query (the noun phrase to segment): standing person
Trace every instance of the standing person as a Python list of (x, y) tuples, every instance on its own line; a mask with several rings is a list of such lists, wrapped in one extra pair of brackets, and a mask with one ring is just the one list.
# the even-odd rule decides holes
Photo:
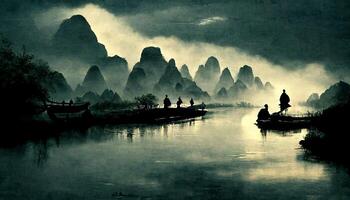
[(192, 97), (190, 100), (190, 106), (193, 107), (194, 105), (194, 101)]
[(177, 102), (176, 105), (177, 103), (177, 108), (181, 108), (180, 107), (183, 102), (181, 98), (182, 97), (179, 97)]
[(280, 97), (280, 112), (282, 112), (288, 108), (292, 106), (289, 104), (290, 100), (289, 96), (286, 93), (285, 89), (283, 89), (283, 92)]
[(166, 109), (170, 107), (171, 106), (171, 102), (169, 98), (168, 99), (168, 95), (166, 95), (164, 101), (163, 102), (165, 110)]

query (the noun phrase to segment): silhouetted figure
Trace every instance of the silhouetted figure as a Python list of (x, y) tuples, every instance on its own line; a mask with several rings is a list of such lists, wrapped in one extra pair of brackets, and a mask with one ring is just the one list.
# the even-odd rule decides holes
[(289, 96), (286, 93), (284, 88), (283, 91), (283, 92), (280, 97), (280, 113), (287, 109), (288, 108), (292, 106), (289, 104), (290, 100)]
[(190, 104), (192, 108), (194, 105), (194, 101), (192, 97), (190, 100)]
[(69, 102), (69, 106), (72, 106), (73, 104), (73, 102), (72, 98)]
[(65, 106), (65, 101), (63, 99), (62, 104), (62, 106)]
[(176, 101), (177, 107), (177, 108), (181, 108), (180, 107), (183, 102), (181, 98), (182, 97), (179, 97), (177, 103)]
[(204, 102), (202, 102), (201, 106), (202, 112), (206, 107), (206, 106)]
[(168, 95), (166, 95), (164, 101), (163, 100), (164, 108), (169, 108), (171, 106), (171, 102), (169, 98), (168, 99)]
[(270, 114), (268, 110), (268, 105), (266, 104), (265, 103), (264, 108), (262, 108), (259, 112), (257, 117), (259, 118), (257, 119), (258, 121), (261, 120), (266, 120), (270, 118)]

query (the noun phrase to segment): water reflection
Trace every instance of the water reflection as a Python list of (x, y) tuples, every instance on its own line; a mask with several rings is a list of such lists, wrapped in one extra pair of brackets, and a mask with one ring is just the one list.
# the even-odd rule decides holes
[[(298, 143), (306, 134), (306, 130), (300, 130), (295, 133), (283, 133), (272, 131), (260, 131), (254, 124), (256, 111), (241, 109), (219, 109), (214, 114), (210, 114), (207, 118), (184, 121), (178, 123), (158, 125), (133, 125), (93, 127), (84, 131), (71, 131), (65, 132), (56, 137), (46, 139), (39, 142), (33, 141), (12, 149), (0, 148), (0, 199), (26, 199), (29, 192), (33, 199), (162, 199), (274, 199), (279, 198), (290, 199), (337, 199), (350, 197), (349, 175), (341, 169), (324, 163), (306, 162), (303, 158), (304, 152), (299, 149)], [(341, 182), (337, 181), (341, 177)]]

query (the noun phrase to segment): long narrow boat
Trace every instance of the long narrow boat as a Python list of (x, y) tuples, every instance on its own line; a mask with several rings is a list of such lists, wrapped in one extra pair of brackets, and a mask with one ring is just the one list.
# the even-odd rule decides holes
[(77, 125), (82, 124), (112, 124), (135, 123), (162, 123), (180, 120), (193, 118), (205, 115), (207, 111), (203, 109), (196, 109), (191, 107), (187, 108), (171, 108), (163, 109), (165, 108), (142, 109), (127, 110), (111, 112), (93, 113), (92, 115), (89, 109), (89, 103), (77, 104), (50, 102), (47, 106), (47, 113), (51, 120), (62, 123), (77, 124)]
[(111, 113), (96, 115), (95, 117), (99, 122), (104, 123), (112, 124), (129, 123), (162, 123), (180, 120), (193, 118), (203, 116), (206, 114), (207, 110), (201, 110), (189, 108), (166, 108), (168, 109), (160, 108), (153, 109), (146, 109), (126, 111), (110, 112)]
[(312, 118), (313, 117), (307, 116), (289, 116), (279, 115), (275, 115), (266, 120), (257, 120), (257, 121), (256, 125), (260, 128), (264, 129), (279, 130), (289, 130), (294, 129), (307, 128), (311, 126)]

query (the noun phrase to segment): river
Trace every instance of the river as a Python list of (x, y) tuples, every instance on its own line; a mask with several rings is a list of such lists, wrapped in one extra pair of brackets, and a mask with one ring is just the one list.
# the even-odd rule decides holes
[(164, 125), (133, 125), (94, 127), (83, 131), (66, 131), (59, 136), (43, 140), (30, 141), (10, 147), (0, 147), (0, 199), (143, 199), (313, 199), (350, 199), (350, 176), (346, 169), (331, 163), (321, 162), (306, 156), (298, 143), (308, 131), (278, 132), (270, 131), (264, 134), (254, 125), (257, 109), (220, 108), (211, 110), (205, 117)]

